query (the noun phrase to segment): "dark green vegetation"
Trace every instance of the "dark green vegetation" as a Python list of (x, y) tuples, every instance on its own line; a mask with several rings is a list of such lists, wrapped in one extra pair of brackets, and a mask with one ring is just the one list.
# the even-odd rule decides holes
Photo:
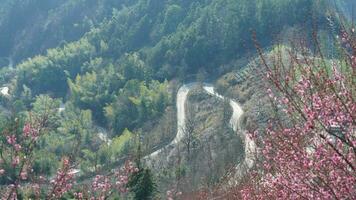
[(78, 39), (96, 25), (100, 23), (103, 19), (109, 16), (114, 8), (120, 8), (124, 4), (129, 5), (135, 3), (135, 1), (129, 0), (105, 0), (101, 1), (87, 0), (45, 0), (1, 0), (0, 4), (0, 45), (1, 43), (0, 57), (11, 57), (17, 62), (40, 53), (45, 53), (46, 49), (59, 46), (63, 46), (67, 43)]
[(140, 169), (137, 173), (133, 174), (128, 185), (130, 189), (134, 194), (134, 199), (139, 200), (147, 200), (154, 199), (155, 195), (157, 191), (155, 181), (154, 183), (152, 172), (148, 169)]
[[(75, 155), (83, 176), (110, 168), (132, 154), (142, 139), (146, 143), (145, 153), (151, 152), (154, 146), (168, 143), (175, 133), (176, 126), (163, 118), (174, 118), (175, 96), (179, 83), (195, 79), (197, 74), (198, 79), (215, 79), (232, 69), (230, 65), (234, 60), (254, 54), (255, 50), (251, 35), (254, 30), (263, 47), (268, 47), (290, 27), (311, 27), (312, 18), (324, 27), (326, 20), (323, 12), (327, 4), (309, 0), (99, 0), (0, 0), (0, 66), (7, 65), (5, 57), (11, 57), (18, 64), (13, 68), (3, 67), (0, 72), (0, 84), (9, 84), (11, 97), (1, 97), (2, 104), (15, 113), (13, 118), (40, 114), (44, 112), (51, 112), (49, 123), (53, 129), (47, 136), (42, 138), (36, 154), (35, 173), (48, 175), (53, 173), (60, 157), (70, 154)], [(139, 185), (152, 180), (151, 171), (141, 170), (135, 179)], [(152, 195), (156, 188), (133, 188), (137, 198), (147, 194)], [(112, 140), (110, 145), (96, 134), (101, 131), (100, 125), (108, 130), (108, 137)], [(1, 116), (0, 125), (7, 124), (8, 116)], [(58, 106), (64, 102), (66, 109), (59, 113)], [(157, 127), (162, 127), (162, 133), (156, 133)], [(220, 177), (214, 177), (215, 182)]]
[[(114, 12), (108, 12), (102, 22), (93, 27), (81, 38), (77, 41), (61, 45), (61, 47), (50, 49), (43, 55), (34, 57), (19, 64), (14, 71), (4, 72), (3, 78), (14, 78), (9, 73), (15, 75), (13, 88), (16, 99), (21, 98), (30, 103), (36, 95), (46, 93), (54, 97), (72, 101), (75, 106), (81, 109), (89, 109), (93, 112), (94, 120), (104, 125), (115, 121), (114, 130), (119, 133), (125, 128), (132, 128), (135, 122), (124, 122), (123, 118), (132, 121), (132, 117), (136, 118), (138, 112), (142, 111), (139, 124), (146, 119), (142, 116), (153, 115), (158, 116), (169, 103), (168, 98), (155, 103), (155, 98), (137, 92), (138, 84), (142, 84), (150, 90), (155, 91), (159, 86), (151, 80), (162, 82), (175, 78), (186, 78), (188, 74), (194, 74), (201, 70), (213, 74), (220, 71), (219, 66), (254, 50), (251, 33), (254, 29), (264, 45), (271, 44), (273, 38), (287, 25), (306, 25), (305, 20), (316, 7), (308, 0), (291, 0), (257, 1), (253, 3), (249, 1), (224, 1), (220, 0), (208, 1), (174, 1), (142, 0), (137, 2), (132, 1), (124, 7), (110, 6), (112, 1), (104, 1), (97, 4), (90, 1), (84, 1), (80, 3), (73, 3), (79, 1), (67, 1), (61, 5), (76, 14), (86, 15), (85, 12), (91, 12), (90, 8), (98, 8), (97, 12), (104, 13), (106, 7), (112, 8)], [(53, 14), (58, 7), (55, 2), (42, 5), (45, 13), (48, 9)], [(60, 25), (65, 33), (73, 33), (73, 27), (69, 26), (63, 21)], [(26, 8), (37, 5), (35, 0), (16, 4), (22, 4)], [(146, 99), (134, 101), (129, 98), (131, 94), (138, 98), (142, 94)], [(84, 9), (84, 13), (71, 10), (69, 5)], [(27, 40), (35, 43), (27, 46), (40, 46), (38, 42)], [(71, 40), (75, 37), (63, 36), (63, 39)], [(160, 96), (169, 96), (162, 91)], [(44, 32), (49, 38), (53, 35)], [(9, 15), (19, 13), (10, 11)], [(59, 13), (59, 19), (65, 18)], [(55, 27), (52, 31), (59, 32)], [(79, 17), (80, 24), (84, 24)], [(69, 24), (76, 24), (72, 20)], [(155, 106), (161, 110), (154, 110)], [(3, 31), (8, 28), (4, 25)], [(26, 107), (30, 106), (27, 102)]]

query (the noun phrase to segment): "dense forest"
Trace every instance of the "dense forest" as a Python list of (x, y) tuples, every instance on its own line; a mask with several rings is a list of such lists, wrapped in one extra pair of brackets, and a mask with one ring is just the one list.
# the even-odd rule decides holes
[[(132, 5), (128, 5), (123, 2), (115, 7), (105, 1), (100, 6), (88, 0), (83, 3), (75, 3), (71, 0), (66, 3), (61, 3), (66, 10), (59, 13), (59, 27), (63, 27), (63, 32), (72, 34), (74, 27), (68, 26), (62, 13), (72, 12), (86, 14), (69, 9), (76, 6), (101, 7), (110, 6), (112, 13), (108, 12), (103, 22), (99, 23), (91, 28), (84, 36), (70, 36), (62, 35), (57, 43), (60, 47), (46, 50), (43, 54), (21, 62), (15, 69), (4, 73), (4, 79), (15, 77), (14, 93), (17, 97), (25, 96), (27, 102), (32, 102), (32, 98), (40, 94), (49, 93), (54, 97), (59, 98), (72, 98), (74, 103), (81, 109), (91, 109), (96, 116), (95, 120), (108, 123), (108, 119), (104, 120), (105, 105), (114, 103), (117, 98), (122, 95), (118, 94), (120, 89), (125, 89), (125, 85), (131, 80), (143, 81), (147, 88), (151, 80), (156, 80), (162, 83), (165, 79), (170, 80), (174, 78), (184, 79), (187, 74), (194, 74), (198, 72), (219, 73), (219, 66), (226, 64), (238, 57), (255, 51), (251, 35), (252, 29), (266, 46), (286, 26), (300, 25), (307, 26), (306, 19), (314, 9), (314, 5), (309, 1), (273, 1), (269, 2), (259, 1), (252, 3), (248, 1), (229, 1), (225, 2), (215, 1), (168, 1), (164, 3), (157, 1), (138, 1)], [(55, 42), (58, 38), (52, 34), (38, 30), (33, 37), (38, 38), (46, 38)], [(41, 47), (44, 42), (21, 38), (21, 41), (29, 41), (37, 44), (27, 45), (15, 44), (25, 49), (29, 46)], [(56, 11), (50, 8), (57, 7), (54, 2), (42, 8), (52, 16)], [(86, 24), (87, 17), (82, 17), (82, 21), (78, 19), (79, 24)], [(37, 5), (35, 1), (28, 1), (28, 6)], [(128, 124), (121, 126), (115, 131), (122, 131)], [(4, 21), (4, 31), (9, 32)], [(20, 12), (25, 17), (27, 12)], [(26, 50), (31, 53), (37, 50)], [(9, 21), (12, 25), (18, 23)], [(71, 25), (76, 23), (70, 20)], [(36, 34), (45, 34), (45, 37)], [(320, 11), (319, 6), (315, 10)], [(57, 33), (62, 32), (54, 29)], [(36, 52), (41, 53), (41, 49)], [(95, 83), (100, 80), (100, 84)], [(68, 97), (68, 93), (73, 94)]]
[[(354, 1), (301, 0), (70, 0), (0, 0), (0, 111), (0, 192), (8, 199), (90, 199), (165, 199), (191, 199), (197, 194), (203, 199), (205, 189), (213, 191), (229, 173), (230, 168), (241, 163), (247, 158), (245, 132), (266, 128), (274, 109), (269, 100), (264, 87), (259, 85), (262, 80), (259, 73), (271, 73), (264, 67), (278, 63), (284, 67), (284, 61), (278, 62), (279, 55), (271, 56), (281, 51), (281, 55), (296, 55), (296, 64), (303, 54), (305, 60), (301, 65), (310, 65), (309, 58), (314, 57), (330, 62), (343, 59), (343, 47), (347, 55), (354, 56), (352, 39), (354, 28), (349, 34), (342, 30), (353, 26), (353, 13)], [(197, 85), (187, 96), (183, 111), (185, 126), (179, 125), (179, 95), (183, 87), (193, 83)], [(234, 126), (235, 101), (245, 112), (240, 123), (240, 114)], [(45, 185), (40, 177), (51, 183), (38, 191), (20, 187), (20, 182), (31, 187)], [(160, 149), (168, 152), (167, 156), (149, 157)], [(79, 193), (93, 179), (92, 192)], [(212, 92), (209, 96), (210, 83), (216, 87), (219, 94)], [(279, 84), (272, 81), (273, 92), (278, 92)], [(177, 140), (180, 131), (184, 135), (182, 141)], [(304, 73), (297, 70), (295, 78)], [(345, 44), (338, 45), (340, 37)], [(67, 189), (58, 189), (56, 183)], [(260, 107), (266, 107), (264, 111), (256, 110)], [(353, 99), (346, 107), (354, 105)], [(110, 184), (113, 178), (120, 180)], [(355, 189), (350, 194), (355, 197)]]

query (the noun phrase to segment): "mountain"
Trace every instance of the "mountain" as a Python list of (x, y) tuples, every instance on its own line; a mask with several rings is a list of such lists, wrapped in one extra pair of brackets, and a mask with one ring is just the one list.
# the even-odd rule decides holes
[[(266, 0), (98, 0), (0, 0), (0, 85), (10, 94), (0, 96), (1, 107), (0, 130), (5, 130), (16, 121), (17, 125), (38, 118), (43, 119), (38, 124), (45, 126), (45, 132), (34, 149), (34, 173), (52, 178), (56, 168), (61, 167), (60, 161), (64, 156), (72, 159), (82, 183), (98, 174), (104, 174), (121, 165), (128, 159), (134, 159), (139, 168), (136, 183), (151, 183), (151, 172), (139, 167), (150, 167), (155, 174), (157, 185), (149, 187), (153, 191), (141, 191), (139, 187), (132, 187), (138, 192), (146, 192), (151, 195), (156, 186), (162, 190), (169, 190), (172, 185), (181, 185), (182, 190), (191, 192), (206, 183), (210, 187), (221, 180), (227, 169), (243, 162), (247, 155), (245, 129), (253, 127), (253, 119), (264, 128), (271, 109), (263, 104), (268, 100), (259, 82), (263, 78), (248, 74), (253, 77), (248, 80), (241, 80), (240, 74), (259, 57), (256, 48), (268, 52), (273, 52), (276, 44), (288, 46), (295, 37), (305, 34), (308, 42), (312, 41), (312, 32), (320, 33), (320, 44), (327, 58), (334, 56), (334, 46), (329, 42), (339, 28), (338, 18), (331, 14), (340, 9), (346, 16), (350, 16), (349, 8), (354, 5), (354, 1)], [(192, 133), (190, 140), (177, 141), (177, 133)], [(156, 151), (167, 153), (154, 160), (145, 157)], [(178, 94), (187, 86), (189, 90), (183, 102)], [(209, 83), (210, 90), (205, 89), (208, 82), (216, 84), (216, 94)], [(8, 184), (8, 180), (0, 178), (0, 186)], [(178, 118), (188, 120), (181, 128)], [(160, 167), (154, 166), (153, 161), (160, 161)], [(187, 106), (187, 112), (178, 109)], [(230, 118), (239, 121), (230, 124)], [(188, 87), (193, 81), (195, 88)], [(258, 63), (255, 68), (263, 68)], [(248, 111), (243, 116), (242, 110)]]
[(11, 57), (14, 61), (18, 62), (29, 57), (44, 53), (47, 49), (62, 46), (66, 43), (77, 40), (92, 28), (96, 24), (100, 23), (105, 17), (110, 16), (113, 8), (120, 8), (125, 4), (129, 5), (135, 2), (125, 0), (119, 1), (107, 0), (98, 2), (90, 0), (79, 1), (67, 0), (60, 1), (54, 0), (43, 1), (37, 0), (2, 0), (0, 7), (0, 45), (1, 43), (0, 57)]

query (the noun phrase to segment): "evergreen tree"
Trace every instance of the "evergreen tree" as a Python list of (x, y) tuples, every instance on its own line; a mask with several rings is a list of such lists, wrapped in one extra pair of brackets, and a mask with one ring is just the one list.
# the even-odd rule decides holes
[(147, 200), (154, 199), (157, 189), (156, 183), (154, 181), (153, 175), (150, 169), (145, 169), (141, 168), (139, 171), (131, 176), (128, 186), (133, 193), (134, 195), (134, 199), (141, 200)]

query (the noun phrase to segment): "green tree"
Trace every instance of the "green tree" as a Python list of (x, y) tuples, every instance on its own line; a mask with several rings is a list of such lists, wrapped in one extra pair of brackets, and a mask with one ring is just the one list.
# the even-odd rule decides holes
[(35, 117), (39, 119), (43, 119), (47, 120), (41, 123), (45, 123), (44, 126), (49, 127), (55, 128), (59, 126), (59, 121), (60, 123), (58, 109), (60, 105), (61, 101), (58, 99), (54, 99), (47, 95), (41, 95), (37, 96), (34, 103), (32, 103), (32, 108), (30, 114), (29, 112), (29, 117), (35, 116)]
[(149, 80), (150, 78), (150, 71), (146, 64), (140, 57), (138, 53), (132, 53), (130, 54), (125, 54), (121, 60), (120, 61), (120, 73), (122, 74), (126, 81), (134, 79), (141, 80)]
[(105, 107), (105, 115), (108, 120), (110, 125), (115, 133), (122, 133), (125, 128), (133, 129), (134, 127), (143, 123), (147, 121), (147, 120), (151, 120), (161, 116), (165, 109), (170, 103), (170, 97), (168, 91), (168, 81), (161, 83), (157, 81), (152, 81), (148, 84), (144, 82), (136, 80), (131, 80), (127, 82), (122, 90), (120, 90), (117, 98), (114, 102), (110, 104)]
[(134, 199), (139, 200), (149, 200), (154, 199), (155, 195), (157, 191), (157, 187), (150, 169), (140, 169), (140, 170), (131, 176), (128, 185), (130, 189), (130, 190), (134, 195)]
[(117, 78), (115, 78), (115, 73), (111, 67), (106, 70), (102, 70), (98, 73), (94, 72), (88, 72), (83, 75), (77, 75), (75, 81), (68, 80), (69, 87), (71, 92), (71, 99), (75, 105), (82, 109), (90, 109), (93, 113), (95, 119), (99, 122), (103, 124), (105, 120), (104, 115), (103, 109), (105, 105), (111, 102), (113, 98), (113, 94), (117, 88), (116, 85)]

